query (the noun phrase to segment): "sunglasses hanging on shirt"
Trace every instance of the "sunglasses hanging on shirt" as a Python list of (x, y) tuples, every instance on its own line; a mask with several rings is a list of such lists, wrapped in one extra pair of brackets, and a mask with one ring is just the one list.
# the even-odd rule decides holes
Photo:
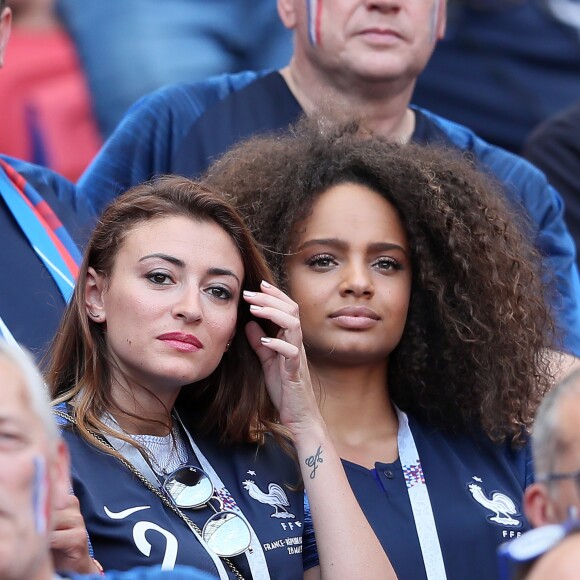
[[(202, 469), (190, 465), (186, 465), (178, 468), (166, 477), (162, 486), (163, 490), (178, 509), (199, 509), (208, 506), (215, 512), (206, 522), (202, 530), (202, 536), (204, 540), (216, 555), (227, 558), (236, 556), (249, 549), (251, 542), (251, 532), (246, 522), (236, 513), (230, 510), (225, 510), (221, 499), (215, 495), (214, 485), (209, 477)], [(218, 502), (219, 509), (215, 508), (211, 501)]]

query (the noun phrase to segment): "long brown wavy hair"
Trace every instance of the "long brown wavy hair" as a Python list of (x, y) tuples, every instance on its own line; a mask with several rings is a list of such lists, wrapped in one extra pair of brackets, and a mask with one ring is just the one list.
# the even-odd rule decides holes
[[(86, 439), (109, 452), (90, 433), (112, 434), (138, 447), (132, 439), (107, 427), (100, 418), (112, 411), (134, 417), (128, 411), (117, 407), (111, 394), (113, 362), (107, 351), (106, 324), (97, 324), (86, 315), (85, 286), (89, 266), (107, 278), (111, 273), (115, 259), (127, 235), (140, 223), (169, 216), (185, 216), (197, 221), (215, 222), (229, 235), (240, 253), (244, 267), (244, 289), (259, 290), (261, 280), (272, 280), (272, 276), (254, 239), (233, 207), (209, 188), (182, 177), (163, 177), (133, 188), (113, 201), (100, 218), (87, 246), (72, 299), (67, 308), (50, 352), (49, 366), (46, 378), (55, 403), (74, 400), (75, 417), (79, 431)], [(223, 443), (262, 441), (264, 432), (273, 432), (279, 439), (287, 434), (277, 422), (278, 415), (267, 394), (259, 361), (248, 342), (243, 329), (251, 317), (248, 305), (241, 299), (238, 306), (237, 332), (218, 366), (211, 375), (195, 384), (195, 388), (183, 388), (175, 404), (184, 419), (199, 434), (217, 434)]]
[(302, 221), (308, 217), (319, 194), (341, 183), (360, 183), (377, 192), (398, 210), (410, 243), (413, 274), (410, 307), (402, 339), (389, 358), (388, 386), (391, 399), (402, 409), (429, 422), (433, 426), (456, 432), (482, 431), (494, 441), (519, 441), (533, 420), (535, 409), (551, 384), (549, 349), (554, 348), (553, 324), (545, 299), (546, 290), (541, 261), (529, 240), (531, 228), (521, 213), (509, 209), (500, 187), (457, 152), (414, 144), (398, 145), (371, 134), (357, 121), (335, 123), (322, 117), (302, 120), (289, 134), (254, 138), (234, 148), (209, 168), (206, 180), (214, 187), (227, 193), (264, 249), (267, 258), (282, 287), (287, 286), (284, 257), (293, 251), (293, 242)]

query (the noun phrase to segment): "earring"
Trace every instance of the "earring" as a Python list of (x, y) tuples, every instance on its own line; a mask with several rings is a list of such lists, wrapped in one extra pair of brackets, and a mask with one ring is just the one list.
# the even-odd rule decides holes
[(90, 316), (91, 315), (94, 318), (100, 318), (101, 314), (93, 313), (89, 308), (88, 312)]
[(228, 341), (226, 345), (225, 351), (228, 351), (231, 345), (231, 341)]

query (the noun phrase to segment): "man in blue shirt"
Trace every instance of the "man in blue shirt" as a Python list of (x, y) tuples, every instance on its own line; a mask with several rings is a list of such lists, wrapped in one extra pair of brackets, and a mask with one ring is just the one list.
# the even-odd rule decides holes
[[(24, 344), (40, 358), (54, 334), (73, 284), (76, 270), (80, 261), (80, 246), (88, 233), (93, 220), (93, 213), (89, 204), (78, 195), (73, 184), (45, 168), (1, 155), (0, 156), (0, 269), (5, 275), (0, 294), (0, 338)], [(11, 13), (4, 0), (0, 0), (0, 67), (10, 32)]]
[(364, 118), (373, 130), (403, 143), (409, 140), (442, 144), (462, 150), (473, 157), (481, 167), (503, 183), (506, 195), (516, 207), (524, 209), (532, 224), (537, 247), (547, 258), (548, 269), (553, 276), (555, 291), (551, 297), (561, 341), (559, 349), (566, 353), (569, 361), (580, 354), (580, 282), (575, 262), (575, 246), (564, 224), (561, 199), (539, 171), (522, 159), (483, 141), (467, 128), (410, 105), (416, 79), (427, 63), (437, 40), (443, 37), (445, 26), (445, 0), (309, 0), (277, 0), (282, 22), (295, 33), (294, 53), (289, 65), (279, 71), (248, 72), (212, 78), (205, 82), (169, 86), (143, 99), (132, 108), (79, 182), (80, 189), (98, 212), (112, 198), (129, 187), (157, 174), (174, 173), (190, 176), (200, 175), (213, 160), (238, 141), (260, 132), (284, 130), (302, 114), (323, 108), (328, 102), (336, 103)]

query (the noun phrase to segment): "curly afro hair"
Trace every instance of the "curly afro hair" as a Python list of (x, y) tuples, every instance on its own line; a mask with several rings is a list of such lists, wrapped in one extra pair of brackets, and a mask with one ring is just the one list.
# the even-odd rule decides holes
[(553, 324), (546, 303), (546, 285), (541, 260), (529, 240), (532, 231), (521, 212), (509, 207), (499, 186), (462, 155), (444, 148), (414, 144), (399, 145), (368, 133), (358, 121), (336, 122), (320, 116), (302, 120), (286, 134), (256, 137), (233, 148), (210, 167), (205, 179), (234, 202), (262, 247), (281, 285), (286, 287), (285, 256), (292, 252), (295, 235), (321, 193), (342, 182), (366, 185), (389, 201), (398, 211), (410, 242), (413, 273), (410, 308), (402, 339), (389, 358), (388, 387), (394, 404), (437, 427), (454, 432), (483, 432), (494, 441), (520, 442), (531, 424), (537, 406), (552, 382), (550, 371), (550, 349), (555, 348)]

